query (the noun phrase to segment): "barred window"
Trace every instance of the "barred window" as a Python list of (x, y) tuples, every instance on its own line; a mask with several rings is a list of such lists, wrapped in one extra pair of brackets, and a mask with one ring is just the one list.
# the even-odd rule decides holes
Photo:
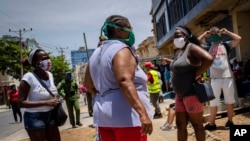
[(157, 41), (158, 41), (163, 37), (165, 37), (163, 36), (167, 33), (166, 24), (165, 13), (163, 13), (159, 19), (159, 20), (156, 24), (156, 29), (157, 37)]

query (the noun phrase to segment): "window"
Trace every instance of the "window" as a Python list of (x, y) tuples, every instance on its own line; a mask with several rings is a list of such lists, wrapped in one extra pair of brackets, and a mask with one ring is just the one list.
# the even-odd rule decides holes
[(163, 36), (167, 33), (166, 24), (165, 13), (163, 13), (159, 19), (159, 20), (156, 24), (156, 29), (157, 37), (157, 41), (158, 41), (163, 37), (165, 37)]
[(201, 0), (171, 0), (171, 1), (169, 0), (167, 4), (168, 15), (169, 23), (169, 27), (170, 29), (179, 21), (191, 10), (198, 4)]

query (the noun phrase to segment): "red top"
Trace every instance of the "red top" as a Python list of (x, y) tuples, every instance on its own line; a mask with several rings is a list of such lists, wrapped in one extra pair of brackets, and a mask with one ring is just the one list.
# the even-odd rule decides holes
[(154, 81), (153, 77), (151, 73), (149, 73), (147, 74), (148, 80), (152, 85), (154, 82)]
[(18, 98), (19, 91), (17, 89), (16, 91), (11, 91), (9, 94), (11, 103), (12, 102), (17, 102)]
[(83, 85), (82, 86), (81, 84), (80, 89), (82, 93), (86, 93), (87, 91), (86, 87)]

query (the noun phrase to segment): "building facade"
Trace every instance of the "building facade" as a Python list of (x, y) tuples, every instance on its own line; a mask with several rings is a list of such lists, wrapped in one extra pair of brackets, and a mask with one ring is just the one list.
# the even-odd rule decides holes
[(95, 49), (88, 49), (88, 53), (85, 49), (79, 48), (79, 50), (77, 50), (71, 51), (71, 56), (72, 68), (75, 69), (76, 65), (82, 63), (86, 63), (88, 62), (88, 58), (92, 55)]
[[(173, 44), (173, 36), (175, 29), (178, 25), (185, 25), (189, 27), (194, 34), (194, 35), (198, 36), (208, 29), (212, 26), (217, 26), (220, 28), (226, 28), (234, 33), (239, 34), (242, 38), (240, 45), (233, 52), (234, 56), (231, 57), (236, 57), (238, 61), (244, 61), (250, 58), (250, 37), (247, 36), (250, 30), (250, 27), (248, 26), (250, 14), (250, 0), (152, 0), (152, 11), (151, 13), (153, 18), (155, 37), (156, 35), (156, 45), (161, 53), (170, 55), (174, 53), (175, 48)], [(226, 36), (224, 40), (229, 40)]]
[(137, 50), (136, 48), (136, 52), (140, 59), (140, 61), (145, 61), (149, 60), (153, 58), (156, 58), (159, 54), (158, 50), (156, 46), (155, 38), (152, 36), (150, 36), (139, 44)]

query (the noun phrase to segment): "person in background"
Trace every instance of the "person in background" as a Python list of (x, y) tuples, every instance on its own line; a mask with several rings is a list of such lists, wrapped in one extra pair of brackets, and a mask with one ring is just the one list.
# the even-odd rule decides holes
[(93, 95), (87, 90), (86, 94), (87, 100), (88, 105), (87, 103), (88, 106), (88, 112), (90, 117), (94, 116), (93, 115)]
[[(158, 102), (161, 103), (165, 102), (164, 101), (162, 88), (159, 95), (159, 97)], [(161, 73), (158, 71), (157, 70), (158, 74), (158, 78), (160, 82), (161, 88), (163, 85), (163, 81), (161, 79)]]
[(171, 62), (170, 69), (172, 73), (172, 79), (171, 79), (173, 90), (175, 93), (175, 107), (176, 115), (177, 137), (178, 141), (187, 141), (187, 126), (189, 121), (194, 128), (196, 139), (198, 141), (205, 141), (205, 131), (203, 125), (202, 118), (203, 120), (204, 103), (201, 103), (198, 99), (194, 91), (193, 86), (194, 82), (201, 78), (202, 74), (212, 65), (213, 59), (211, 55), (207, 51), (200, 47), (200, 43), (197, 39), (191, 32), (189, 28), (185, 26), (177, 26), (174, 35), (174, 39), (173, 43), (179, 50), (179, 52), (175, 59), (173, 60), (166, 58)]
[(164, 75), (166, 86), (166, 90), (167, 92), (171, 91), (172, 87), (171, 89), (171, 74), (170, 67), (170, 63), (167, 58), (162, 58), (161, 60), (163, 65), (165, 66), (165, 70)]
[[(70, 122), (70, 123), (72, 126), (72, 128), (76, 128), (77, 126), (75, 125), (82, 126), (82, 124), (80, 121), (80, 105), (79, 101), (80, 95), (78, 90), (78, 86), (76, 82), (72, 77), (72, 76), (71, 72), (67, 72), (65, 78), (60, 82), (59, 82), (58, 86), (58, 90), (59, 94), (60, 95), (65, 99), (68, 111)], [(75, 111), (75, 116), (74, 114)]]
[(153, 59), (154, 64), (156, 64), (155, 68), (156, 68), (159, 73), (160, 71), (161, 76), (162, 86), (161, 85), (161, 90), (163, 93), (167, 92), (167, 90), (165, 78), (164, 74), (167, 66), (168, 65), (164, 64), (164, 63), (161, 59), (160, 62), (162, 63), (158, 64), (156, 62), (158, 61), (154, 60)]
[(18, 123), (17, 116), (18, 114), (19, 118), (19, 123), (23, 122), (22, 121), (22, 114), (19, 106), (17, 105), (19, 92), (16, 87), (16, 85), (12, 85), (11, 84), (10, 89), (8, 93), (10, 101), (10, 102), (12, 109), (15, 122), (16, 123)]
[(234, 59), (231, 67), (235, 80), (235, 81), (241, 77), (242, 73), (242, 66), (241, 68), (237, 60), (235, 59)]
[(234, 71), (239, 71), (241, 69), (237, 60), (235, 59), (233, 60), (232, 69)]
[[(227, 47), (233, 48), (239, 45), (241, 38), (240, 36), (227, 30), (226, 28), (219, 29), (219, 28), (214, 26), (209, 29), (209, 31), (206, 31), (197, 38), (201, 41), (204, 37), (210, 37), (212, 42), (210, 48), (209, 47), (209, 52), (213, 57), (214, 59), (213, 64), (210, 69), (211, 85), (212, 86), (215, 97), (215, 99), (211, 100), (210, 103), (210, 117), (209, 122), (205, 127), (206, 130), (214, 130), (217, 128), (215, 123), (215, 119), (217, 114), (218, 107), (220, 104), (220, 99), (221, 91), (223, 91), (223, 93), (227, 110), (228, 121), (226, 122), (225, 127), (227, 129), (234, 125), (233, 122), (234, 107), (235, 99), (235, 94), (236, 90), (234, 76), (230, 67), (229, 60), (228, 56), (229, 56)], [(223, 34), (230, 36), (230, 37), (234, 40), (223, 43), (222, 44), (221, 37)]]
[(87, 106), (87, 102), (86, 95), (87, 90), (84, 84), (80, 84), (79, 91), (80, 91), (82, 96), (83, 96), (85, 106), (86, 104)]
[(250, 80), (250, 59), (248, 59), (243, 65), (243, 78), (246, 80)]
[(169, 106), (168, 111), (167, 119), (165, 123), (164, 123), (162, 127), (161, 125), (161, 129), (164, 131), (168, 131), (176, 129), (176, 126), (173, 125), (176, 113), (175, 110), (175, 103), (171, 103)]
[(102, 141), (147, 141), (147, 134), (151, 134), (153, 130), (152, 122), (151, 119), (152, 115), (148, 96), (146, 83), (147, 79), (146, 75), (138, 64), (138, 59), (133, 49), (133, 45), (135, 40), (133, 31), (129, 21), (127, 18), (119, 15), (111, 15), (106, 20), (101, 30), (107, 38), (94, 52), (91, 57), (87, 66), (85, 76), (85, 80), (84, 82), (88, 90), (94, 97), (94, 121)]
[(50, 118), (53, 108), (59, 103), (58, 99), (52, 97), (49, 93), (41, 84), (34, 75), (35, 74), (43, 81), (54, 95), (57, 96), (58, 92), (56, 87), (54, 83), (54, 79), (52, 73), (49, 72), (52, 64), (51, 63), (48, 53), (38, 47), (37, 49), (32, 50), (29, 54), (28, 58), (25, 58), (22, 62), (24, 66), (28, 65), (32, 65), (34, 69), (32, 72), (28, 72), (23, 76), (19, 86), (19, 90), (18, 103), (21, 108), (25, 108), (24, 115), (24, 126), (29, 136), (31, 141), (60, 141), (61, 139), (58, 127), (55, 124), (54, 120)]
[(145, 61), (144, 66), (147, 72), (148, 81), (147, 82), (148, 89), (150, 96), (150, 100), (155, 109), (154, 119), (161, 118), (162, 118), (162, 115), (161, 110), (159, 104), (159, 98), (161, 90), (161, 79), (159, 79), (159, 74), (157, 73), (160, 73), (152, 68), (154, 68), (154, 64), (151, 62), (146, 62)]

